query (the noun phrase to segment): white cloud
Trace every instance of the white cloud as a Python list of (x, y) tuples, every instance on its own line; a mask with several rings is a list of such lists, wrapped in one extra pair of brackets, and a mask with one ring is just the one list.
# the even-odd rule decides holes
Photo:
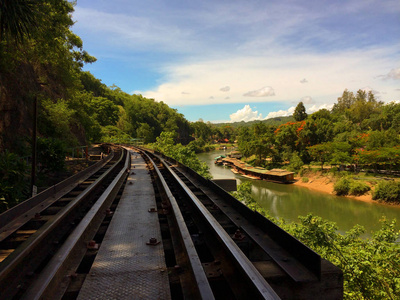
[[(292, 116), (295, 110), (295, 106), (291, 106), (288, 110), (280, 110), (275, 112), (271, 112), (264, 118), (267, 119), (278, 117), (291, 116)], [(309, 114), (311, 114), (319, 110), (324, 109), (331, 110), (333, 106), (333, 104), (318, 104), (320, 105), (315, 104), (310, 107), (306, 108), (306, 112)]]
[[(108, 65), (107, 73), (116, 73), (108, 70), (122, 64), (127, 72), (138, 72), (135, 67), (127, 65), (125, 60), (141, 61), (141, 66), (157, 75), (150, 89), (135, 92), (173, 106), (185, 104), (248, 103), (248, 96), (253, 97), (251, 102), (271, 102), (292, 103), (304, 95), (312, 95), (313, 99), (326, 103), (335, 101), (346, 88), (355, 92), (363, 86), (372, 86), (382, 94), (382, 102), (400, 98), (392, 80), (380, 79), (400, 79), (400, 68), (393, 69), (398, 63), (398, 46), (394, 41), (391, 46), (375, 44), (360, 46), (359, 40), (366, 41), (365, 36), (360, 34), (351, 35), (349, 29), (341, 30), (340, 26), (330, 30), (328, 23), (338, 22), (338, 18), (357, 20), (352, 14), (359, 13), (356, 17), (367, 16), (365, 12), (371, 9), (371, 1), (351, 1), (345, 5), (334, 3), (321, 3), (282, 1), (248, 2), (234, 1), (227, 6), (225, 1), (202, 1), (192, 5), (178, 5), (164, 1), (156, 1), (157, 5), (149, 5), (145, 2), (116, 0), (109, 9), (104, 9), (108, 2), (100, 0), (95, 10), (83, 1), (78, 1), (73, 17), (77, 22), (74, 26), (87, 45), (96, 50), (86, 49), (93, 55), (99, 57), (99, 63), (112, 56), (112, 64)], [(375, 6), (377, 10), (399, 11), (398, 0), (389, 0)], [(141, 89), (132, 79), (128, 90)], [(253, 90), (266, 84), (270, 85), (260, 90)], [(218, 91), (229, 92), (229, 98), (223, 93), (214, 93)], [(376, 74), (386, 74), (377, 79)], [(381, 24), (376, 23), (371, 30)], [(355, 26), (350, 30), (356, 30), (359, 26)], [(114, 82), (119, 85), (117, 77)]]
[(312, 97), (310, 96), (304, 96), (306, 97), (302, 97), (300, 101), (304, 103), (302, 104), (310, 104), (314, 103), (314, 101)]
[(228, 86), (224, 86), (226, 87), (220, 88), (220, 91), (225, 92), (226, 92), (230, 91), (230, 87)]
[(400, 78), (400, 68), (396, 68), (398, 69), (391, 69), (391, 70), (388, 74), (383, 76), (383, 78), (387, 80), (388, 79), (399, 80)]
[(258, 114), (258, 111), (253, 111), (250, 105), (245, 105), (243, 109), (241, 109), (234, 113), (230, 115), (230, 122), (238, 122), (245, 121), (245, 122), (257, 120), (261, 120), (262, 118), (262, 113)]
[(306, 109), (306, 112), (309, 114), (313, 113), (319, 110), (324, 109), (331, 110), (333, 108), (333, 104), (323, 104), (319, 105), (314, 105), (309, 108)]
[(267, 119), (274, 118), (276, 117), (289, 116), (293, 115), (295, 108), (296, 107), (292, 106), (286, 111), (284, 110), (280, 110), (276, 112), (271, 112), (264, 118)]
[(257, 90), (250, 91), (244, 94), (243, 96), (248, 97), (265, 97), (274, 96), (275, 94), (274, 89), (271, 87), (267, 86)]
[[(314, 54), (284, 53), (276, 54), (272, 57), (256, 56), (233, 56), (220, 59), (205, 59), (195, 62), (185, 62), (164, 66), (160, 71), (164, 76), (164, 81), (156, 89), (140, 92), (146, 97), (152, 98), (170, 105), (193, 104), (206, 104), (227, 103), (224, 94), (214, 95), (213, 101), (207, 101), (210, 91), (221, 89), (220, 81), (230, 81), (230, 92), (229, 90), (230, 103), (245, 103), (249, 101), (247, 97), (252, 96), (252, 102), (283, 102), (290, 103), (299, 99), (304, 95), (312, 95), (313, 100), (317, 99), (321, 103), (335, 102), (345, 89), (356, 91), (362, 87), (371, 86), (382, 93), (387, 92), (381, 100), (386, 102), (398, 98), (398, 93), (390, 82), (381, 80), (374, 77), (378, 70), (384, 70), (393, 63), (387, 58), (389, 54), (386, 50), (373, 49), (369, 51), (361, 50), (356, 50), (324, 54)], [(300, 83), (298, 79), (304, 72), (304, 68), (310, 73), (307, 84)], [(181, 91), (190, 91), (190, 95), (181, 96)], [(252, 90), (254, 86), (264, 86), (264, 88), (257, 90)], [(266, 81), (269, 86), (265, 86)]]

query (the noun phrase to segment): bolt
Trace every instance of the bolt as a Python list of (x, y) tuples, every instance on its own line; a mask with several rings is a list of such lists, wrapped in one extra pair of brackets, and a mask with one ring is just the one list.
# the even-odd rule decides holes
[(157, 245), (161, 242), (159, 241), (155, 238), (150, 238), (148, 243), (147, 241), (146, 243), (147, 245), (151, 245), (152, 246)]
[(235, 233), (232, 237), (234, 240), (242, 240), (246, 237), (241, 233), (240, 229), (237, 229)]
[(106, 212), (106, 216), (110, 216), (114, 214), (113, 213), (110, 209), (107, 209)]
[(152, 207), (147, 211), (150, 212), (157, 212), (157, 209), (153, 207)]
[(182, 273), (183, 271), (182, 267), (179, 265), (175, 265), (174, 268), (177, 273)]
[(97, 244), (94, 240), (90, 240), (92, 241), (89, 241), (87, 245), (87, 249), (94, 250), (100, 249), (99, 248), (99, 244)]

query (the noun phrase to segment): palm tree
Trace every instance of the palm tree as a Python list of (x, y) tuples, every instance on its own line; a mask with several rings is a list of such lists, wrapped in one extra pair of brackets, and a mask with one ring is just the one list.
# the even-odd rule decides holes
[(36, 7), (38, 4), (31, 0), (0, 0), (0, 43), (6, 37), (8, 36), (14, 39), (18, 43), (22, 42), (26, 36), (28, 36), (33, 28), (37, 26), (36, 19)]

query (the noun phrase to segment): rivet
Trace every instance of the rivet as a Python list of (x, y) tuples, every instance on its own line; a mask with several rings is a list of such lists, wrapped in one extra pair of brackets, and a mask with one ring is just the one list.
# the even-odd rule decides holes
[(237, 229), (235, 233), (232, 237), (234, 240), (242, 240), (246, 237), (241, 233), (240, 229)]
[(148, 243), (147, 241), (146, 243), (147, 245), (151, 245), (152, 246), (157, 245), (161, 242), (159, 241), (155, 238), (150, 238)]
[(87, 245), (87, 249), (94, 250), (100, 249), (99, 248), (99, 244), (97, 244), (94, 240), (90, 240), (92, 241), (89, 241)]

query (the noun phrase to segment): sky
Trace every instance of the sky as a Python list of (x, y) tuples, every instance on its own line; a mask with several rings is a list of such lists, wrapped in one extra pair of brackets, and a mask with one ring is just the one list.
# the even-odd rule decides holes
[(260, 120), (274, 117), (291, 115), (300, 101), (304, 103), (308, 114), (323, 108), (330, 109), (346, 89), (355, 92), (360, 89), (373, 92), (381, 102), (400, 101), (400, 2), (396, 0), (308, 0), (304, 1), (284, 0), (204, 0), (200, 1), (166, 0), (78, 0), (73, 15), (74, 24), (71, 30), (83, 39), (84, 49), (97, 58), (97, 62), (83, 67), (108, 86), (115, 84), (127, 93), (138, 94), (163, 102), (176, 109), (190, 121), (230, 122)]

